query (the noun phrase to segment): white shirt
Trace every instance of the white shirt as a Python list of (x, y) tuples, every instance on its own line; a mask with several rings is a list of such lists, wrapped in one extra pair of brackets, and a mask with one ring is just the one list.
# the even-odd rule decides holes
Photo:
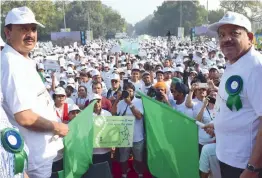
[[(218, 93), (217, 100), (220, 105), (216, 107), (219, 108), (214, 121), (217, 145), (216, 146), (216, 151), (218, 159), (223, 162), (231, 166), (238, 168), (245, 169), (247, 164), (249, 160), (254, 147), (256, 135), (257, 135), (259, 123), (261, 122), (258, 117), (262, 116), (262, 109), (261, 105), (262, 97), (262, 82), (261, 78), (262, 74), (262, 55), (256, 51), (252, 47), (252, 49), (233, 64), (227, 66), (224, 74), (221, 80)], [(232, 112), (226, 105), (226, 101), (229, 94), (225, 91), (225, 84), (228, 78), (234, 75), (239, 75), (243, 80), (243, 88), (240, 96), (242, 103), (243, 107), (237, 112), (234, 108)]]
[(192, 100), (193, 104), (193, 109), (192, 107), (193, 111), (193, 118), (195, 119), (200, 111), (203, 105), (203, 102), (199, 100), (196, 98)]
[[(136, 119), (135, 122), (134, 129), (133, 142), (138, 142), (143, 140), (144, 138), (144, 132), (143, 119)], [(126, 109), (126, 116), (134, 116), (131, 110), (127, 105), (124, 100), (121, 100), (117, 105), (117, 113), (120, 114), (121, 117), (124, 112)], [(133, 98), (132, 103), (137, 110), (142, 114), (144, 114), (143, 103), (142, 105), (142, 100), (134, 97), (134, 100)]]
[(32, 60), (24, 57), (7, 44), (1, 54), (1, 86), (7, 86), (3, 88), (3, 95), (4, 99), (3, 106), (10, 121), (14, 125), (18, 127), (21, 133), (24, 137), (26, 143), (29, 149), (30, 155), (28, 159), (29, 160), (28, 169), (29, 172), (40, 171), (36, 169), (41, 168), (43, 171), (36, 176), (43, 177), (49, 177), (51, 174), (51, 170), (43, 170), (46, 164), (46, 167), (51, 167), (53, 160), (57, 154), (57, 148), (49, 142), (53, 135), (53, 133), (43, 132), (36, 132), (25, 128), (19, 125), (14, 118), (14, 114), (18, 113), (22, 111), (30, 109), (42, 117), (47, 119), (51, 121), (58, 121), (55, 113), (53, 100), (51, 98), (39, 76), (35, 68), (32, 64)]
[[(93, 150), (93, 154), (105, 154), (111, 151), (111, 148), (94, 148)], [(102, 109), (100, 115), (101, 116), (112, 116), (112, 114), (108, 111)], [(99, 116), (95, 113), (93, 113), (93, 116)]]
[(210, 178), (221, 178), (221, 174), (220, 169), (219, 162), (216, 155), (216, 143), (211, 143), (213, 144), (208, 144), (203, 147), (202, 150), (199, 163), (199, 168), (202, 172), (207, 173), (211, 172)]
[[(198, 131), (199, 139), (199, 144), (204, 145), (210, 143), (212, 143), (215, 139), (215, 138), (210, 136), (210, 135), (206, 133), (206, 131), (199, 126), (197, 127), (199, 127)], [(205, 109), (203, 113), (202, 123), (207, 124), (211, 122), (213, 119), (214, 121), (215, 109), (210, 110), (209, 108), (209, 110)]]
[(129, 82), (131, 82), (135, 87), (135, 91), (137, 92), (138, 91), (143, 92), (144, 88), (143, 90), (144, 84), (145, 83), (141, 80), (137, 81), (136, 83), (131, 81), (130, 79)]
[(107, 88), (111, 88), (111, 80), (110, 75), (111, 77), (111, 72), (110, 71), (104, 72), (106, 71), (102, 72), (101, 76), (103, 79)]
[(186, 104), (186, 98), (185, 101), (182, 103), (178, 105), (177, 103), (176, 105), (176, 101), (172, 102), (175, 104), (172, 104), (173, 109), (175, 109), (175, 110), (184, 114), (191, 118), (193, 118), (193, 110), (190, 108), (186, 107), (185, 102)]

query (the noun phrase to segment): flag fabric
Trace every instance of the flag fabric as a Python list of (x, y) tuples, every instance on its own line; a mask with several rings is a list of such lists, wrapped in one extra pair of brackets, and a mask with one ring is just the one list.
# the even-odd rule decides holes
[(88, 107), (77, 115), (77, 117), (72, 120), (69, 124), (69, 130), (68, 135), (64, 139), (64, 171), (58, 172), (59, 178), (81, 178), (83, 174), (87, 171), (89, 167), (92, 163), (93, 147), (93, 109), (95, 102), (91, 102)]
[(165, 104), (152, 99), (139, 92), (140, 93), (144, 108), (144, 114), (146, 134), (147, 152), (147, 156), (148, 166), (152, 175), (158, 178), (199, 178), (199, 163), (198, 140), (198, 128), (194, 121), (190, 118), (183, 114), (176, 111), (169, 106)]

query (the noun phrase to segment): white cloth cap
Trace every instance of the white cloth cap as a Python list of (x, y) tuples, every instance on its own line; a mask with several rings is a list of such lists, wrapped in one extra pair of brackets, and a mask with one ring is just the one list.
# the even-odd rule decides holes
[(169, 67), (165, 67), (163, 70), (164, 73), (169, 72), (173, 72), (173, 69)]
[(100, 99), (101, 101), (102, 98), (103, 97), (97, 94), (92, 93), (94, 94), (90, 95), (89, 100), (90, 101), (95, 100), (99, 100)]
[(234, 12), (228, 11), (219, 22), (214, 23), (209, 26), (208, 29), (212, 31), (217, 31), (222, 25), (229, 24), (235, 25), (246, 28), (250, 33), (252, 29), (251, 27), (251, 23), (249, 19), (245, 16), (241, 14)]
[(43, 69), (44, 71), (45, 67), (44, 69), (44, 64), (40, 63), (38, 65), (38, 69)]
[(91, 73), (92, 77), (98, 75), (100, 75), (100, 72), (98, 70), (94, 69), (94, 71), (93, 69)]
[(53, 94), (58, 95), (66, 95), (65, 89), (61, 87), (59, 87), (55, 89), (55, 93)]
[(70, 67), (67, 68), (67, 73), (75, 74), (74, 73), (74, 72), (72, 68)]
[(201, 70), (202, 74), (209, 74), (209, 71), (207, 69), (203, 69)]
[(175, 73), (176, 72), (184, 73), (184, 71), (183, 67), (176, 67), (175, 69)]
[(70, 106), (69, 104), (69, 112), (73, 111), (77, 111), (75, 110), (80, 111), (81, 111), (79, 107), (75, 104), (71, 104)]
[(132, 68), (132, 70), (140, 70), (139, 66), (137, 65), (139, 64), (134, 64)]
[(67, 83), (70, 84), (75, 84), (75, 82), (73, 78), (68, 78)]
[(9, 11), (5, 19), (5, 26), (11, 24), (36, 24), (44, 28), (44, 25), (36, 21), (34, 13), (27, 7), (25, 6), (23, 7), (14, 8), (10, 11)]
[(110, 80), (120, 80), (120, 76), (119, 75), (114, 73), (115, 74), (112, 74), (110, 78), (112, 79)]

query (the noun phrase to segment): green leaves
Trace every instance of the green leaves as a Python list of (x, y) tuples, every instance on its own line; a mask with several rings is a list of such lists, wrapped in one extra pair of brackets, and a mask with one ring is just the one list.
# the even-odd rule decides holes
[[(179, 26), (180, 26), (180, 14), (181, 8), (182, 10), (182, 27), (183, 25), (185, 31), (185, 35), (188, 35), (190, 33), (190, 29), (195, 26), (204, 24), (208, 23), (206, 21), (207, 12), (206, 9), (202, 6), (199, 5), (199, 2), (195, 1), (194, 2), (190, 1), (164, 1), (161, 6), (160, 5), (156, 11), (155, 11), (153, 17), (152, 15), (147, 17), (143, 20), (135, 24), (135, 30), (137, 35), (145, 34), (149, 34), (155, 36), (165, 36), (168, 30), (170, 30), (172, 34), (173, 34), (177, 35), (177, 31)], [(182, 8), (181, 7), (182, 4)]]

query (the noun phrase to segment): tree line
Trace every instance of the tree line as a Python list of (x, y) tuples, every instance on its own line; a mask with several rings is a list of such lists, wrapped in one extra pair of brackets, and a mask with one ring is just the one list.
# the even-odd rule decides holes
[[(191, 28), (196, 26), (200, 26), (204, 24), (210, 24), (216, 22), (221, 19), (226, 11), (232, 11), (241, 13), (248, 17), (252, 23), (258, 22), (262, 23), (262, 2), (258, 0), (248, 1), (237, 0), (235, 1), (226, 1), (222, 0), (220, 3), (220, 9), (208, 11), (204, 6), (200, 5), (199, 1), (166, 1), (161, 4), (154, 13), (148, 16), (141, 21), (135, 24), (134, 28), (137, 35), (148, 34), (154, 36), (165, 36), (170, 29), (171, 34), (177, 35), (177, 31), (180, 26), (184, 27), (184, 31), (185, 35), (189, 35)], [(208, 2), (212, 3), (211, 0)]]
[[(102, 38), (113, 37), (116, 32), (123, 32), (127, 31), (127, 27), (131, 27), (120, 14), (109, 7), (101, 3), (101, 1), (54, 1), (50, 0), (46, 1), (30, 1), (1, 1), (1, 29), (3, 29), (4, 25), (5, 17), (9, 11), (13, 8), (17, 7), (26, 6), (30, 8), (34, 13), (37, 20), (45, 26), (45, 28), (39, 28), (38, 31), (39, 40), (43, 41), (46, 40), (50, 40), (50, 36), (51, 32), (59, 32), (61, 28), (64, 28), (64, 13), (65, 15), (65, 20), (66, 28), (70, 28), (72, 32), (73, 31), (81, 31), (92, 30), (94, 38)], [(3, 30), (1, 30), (1, 36), (3, 37)]]

